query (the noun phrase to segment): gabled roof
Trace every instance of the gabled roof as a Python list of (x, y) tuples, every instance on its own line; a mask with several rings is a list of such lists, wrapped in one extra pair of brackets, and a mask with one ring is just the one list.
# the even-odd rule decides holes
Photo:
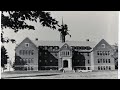
[(31, 43), (37, 48), (38, 47), (34, 44), (36, 43), (33, 43), (27, 36), (20, 44), (16, 46), (16, 50), (23, 42), (28, 41)]
[(113, 49), (111, 45), (110, 45), (103, 39), (92, 49), (94, 50), (102, 43), (106, 44), (108, 46), (112, 49)]
[(34, 41), (36, 40), (32, 41), (36, 46), (57, 46), (61, 47), (66, 43), (70, 46), (90, 46), (91, 48), (95, 47), (96, 43), (95, 42), (87, 41), (67, 41), (64, 43), (63, 43), (60, 41)]

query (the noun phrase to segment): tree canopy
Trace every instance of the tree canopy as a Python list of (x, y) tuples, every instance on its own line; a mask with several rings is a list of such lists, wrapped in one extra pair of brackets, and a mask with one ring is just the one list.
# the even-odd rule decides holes
[[(31, 30), (35, 30), (35, 29), (34, 25), (30, 25), (26, 23), (26, 20), (31, 21), (37, 22), (41, 23), (42, 26), (48, 27), (52, 29), (56, 29), (58, 26), (58, 28), (62, 28), (61, 30), (59, 29), (57, 30), (61, 33), (62, 33), (63, 36), (65, 36), (69, 34), (67, 28), (68, 28), (66, 24), (64, 25), (59, 25), (57, 20), (52, 17), (50, 13), (51, 12), (39, 11), (2, 11), (1, 14), (1, 25), (2, 31), (5, 27), (6, 29), (7, 27), (13, 30), (14, 30), (15, 33), (22, 29), (22, 30), (25, 29)], [(3, 34), (4, 32), (3, 30), (1, 34), (1, 42), (4, 42), (2, 43), (7, 42), (7, 44), (10, 40), (13, 44), (15, 41), (14, 39), (7, 39), (3, 38)], [(7, 13), (7, 15), (4, 14)]]

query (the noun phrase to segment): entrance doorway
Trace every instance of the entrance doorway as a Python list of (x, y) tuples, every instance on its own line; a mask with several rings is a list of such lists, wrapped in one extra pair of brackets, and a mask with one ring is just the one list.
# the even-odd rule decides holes
[(65, 60), (63, 62), (63, 68), (68, 68), (68, 62), (69, 61)]

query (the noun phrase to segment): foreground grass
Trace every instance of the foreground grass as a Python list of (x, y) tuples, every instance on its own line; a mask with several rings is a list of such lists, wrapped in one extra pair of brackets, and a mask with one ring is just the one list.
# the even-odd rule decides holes
[(106, 71), (90, 72), (83, 72), (85, 73), (79, 72), (81, 73), (75, 72), (77, 73), (72, 72), (68, 72), (64, 73), (57, 71), (19, 71), (5, 72), (1, 74), (1, 78), (4, 79), (118, 79), (118, 72), (117, 70), (115, 71)]

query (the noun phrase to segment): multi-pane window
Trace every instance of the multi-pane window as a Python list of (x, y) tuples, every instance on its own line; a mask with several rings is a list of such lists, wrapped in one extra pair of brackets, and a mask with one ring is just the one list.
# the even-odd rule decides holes
[(97, 51), (97, 55), (104, 55), (102, 56), (106, 55), (110, 55), (110, 51)]

